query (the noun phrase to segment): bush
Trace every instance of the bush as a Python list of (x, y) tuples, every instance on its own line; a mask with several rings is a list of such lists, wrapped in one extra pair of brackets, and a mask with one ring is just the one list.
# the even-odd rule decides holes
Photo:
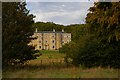
[[(120, 55), (119, 50), (120, 46), (120, 42), (116, 42), (114, 41), (113, 43), (105, 42), (104, 43), (97, 41), (99, 40), (92, 37), (91, 36), (88, 40), (86, 37), (86, 39), (82, 39), (78, 41), (83, 41), (85, 40), (85, 42), (79, 42), (79, 44), (74, 42), (72, 42), (68, 44), (61, 48), (66, 55), (65, 59), (67, 63), (71, 63), (75, 65), (75, 66), (79, 66), (80, 65), (85, 67), (88, 68), (102, 66), (100, 67), (105, 67), (120, 68), (120, 62), (119, 64), (120, 59)], [(69, 62), (69, 59), (71, 59), (71, 62)]]

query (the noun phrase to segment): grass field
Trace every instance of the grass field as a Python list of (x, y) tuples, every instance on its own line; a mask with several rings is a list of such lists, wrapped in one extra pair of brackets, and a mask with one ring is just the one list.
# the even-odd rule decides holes
[(7, 69), (7, 70), (3, 72), (3, 78), (117, 78), (118, 76), (118, 71), (114, 69), (106, 68), (93, 68), (87, 69), (79, 67), (75, 67), (71, 65), (69, 66), (66, 65), (64, 61), (64, 56), (66, 55), (62, 54), (61, 54), (57, 51), (41, 51), (42, 54), (43, 52), (42, 56), (41, 56), (34, 60), (32, 60), (26, 63), (25, 65), (13, 67), (9, 67), (9, 69)]

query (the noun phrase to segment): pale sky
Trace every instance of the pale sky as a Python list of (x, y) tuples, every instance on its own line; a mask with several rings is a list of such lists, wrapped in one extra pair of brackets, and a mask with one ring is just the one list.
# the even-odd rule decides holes
[(34, 18), (35, 22), (53, 22), (57, 24), (67, 25), (74, 24), (83, 24), (85, 22), (85, 18), (88, 12), (89, 7), (93, 6), (95, 4), (92, 2), (27, 2), (27, 9), (28, 9), (31, 11), (29, 12), (36, 16), (36, 18)]

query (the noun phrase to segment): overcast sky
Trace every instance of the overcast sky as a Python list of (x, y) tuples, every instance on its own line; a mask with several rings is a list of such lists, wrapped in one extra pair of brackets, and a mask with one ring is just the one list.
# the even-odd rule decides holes
[(28, 9), (31, 11), (29, 12), (33, 14), (37, 17), (33, 19), (36, 21), (34, 22), (39, 22), (37, 21), (44, 22), (53, 22), (57, 24), (67, 25), (74, 24), (81, 24), (85, 22), (85, 19), (86, 15), (88, 12), (89, 7), (93, 6), (93, 2), (27, 2), (27, 9)]

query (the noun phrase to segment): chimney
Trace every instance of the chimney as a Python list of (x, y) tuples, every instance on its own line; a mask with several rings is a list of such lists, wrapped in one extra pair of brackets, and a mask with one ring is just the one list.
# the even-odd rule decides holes
[(62, 32), (64, 32), (64, 29), (62, 29)]
[(35, 32), (37, 32), (37, 27), (36, 30)]
[(55, 32), (55, 29), (53, 29), (53, 32)]

